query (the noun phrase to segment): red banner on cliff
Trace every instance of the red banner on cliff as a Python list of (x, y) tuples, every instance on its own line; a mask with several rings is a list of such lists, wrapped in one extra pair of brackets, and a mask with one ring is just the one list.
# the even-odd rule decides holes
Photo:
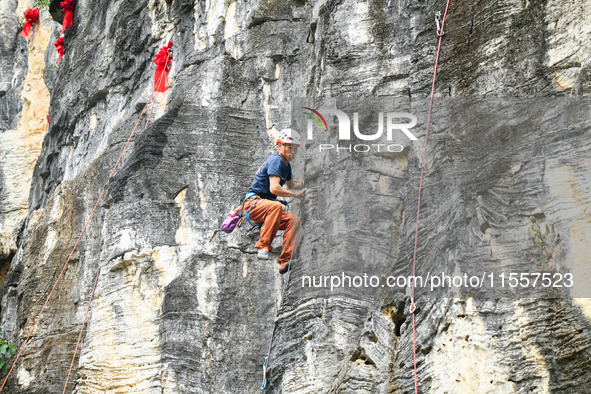
[(62, 26), (62, 35), (67, 27), (71, 27), (72, 26), (73, 18), (73, 13), (75, 2), (75, 0), (65, 0), (60, 3), (61, 8), (65, 15), (64, 18)]
[(154, 57), (153, 61), (157, 66), (154, 79), (154, 91), (159, 92), (164, 92), (166, 85), (167, 77), (170, 70), (173, 57), (172, 50), (173, 42), (169, 41), (168, 45), (161, 48), (159, 52)]
[(38, 7), (33, 8), (35, 9), (28, 9), (24, 12), (24, 16), (26, 20), (26, 22), (21, 33), (19, 35), (25, 38), (29, 36), (31, 30), (33, 25), (39, 18), (39, 12)]
[(55, 42), (54, 45), (59, 55), (58, 58), (57, 66), (59, 66), (60, 61), (63, 56), (64, 50), (64, 38), (60, 36)]

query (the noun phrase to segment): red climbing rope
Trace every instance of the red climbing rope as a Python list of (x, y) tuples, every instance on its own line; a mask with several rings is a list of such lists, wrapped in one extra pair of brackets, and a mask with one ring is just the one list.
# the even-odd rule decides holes
[[(27, 337), (20, 349), (13, 363), (0, 388), (0, 392), (2, 391), (21, 354), (28, 342), (42, 315), (53, 293), (61, 279), (78, 245), (104, 194), (106, 187), (105, 185), (102, 190), (96, 203), (80, 234), (61, 271), (52, 289), (38, 315), (33, 326), (29, 332)], [(154, 94), (155, 90), (153, 89), (151, 94), (142, 111), (125, 145), (122, 150), (120, 155), (109, 177), (109, 179), (113, 176), (143, 116), (146, 109)], [(83, 328), (86, 320), (86, 315), (83, 324), (72, 363), (74, 362)], [(93, 296), (95, 287), (98, 280), (98, 273), (97, 275), (91, 297), (90, 302), (91, 301)], [(72, 366), (71, 365), (66, 382), (66, 386), (69, 379)], [(86, 314), (88, 314), (88, 311), (90, 307), (90, 303), (89, 303)], [(146, 122), (146, 129), (148, 124)], [(64, 393), (66, 388), (64, 386)]]
[[(416, 260), (418, 240), (418, 234), (420, 210), (421, 193), (426, 157), (427, 145), (433, 102), (438, 64), (442, 40), (444, 32), (443, 28), (448, 11), (450, 0), (447, 0), (447, 3), (438, 34), (439, 39), (433, 77), (429, 109), (427, 123), (423, 155), (421, 164), (420, 183), (419, 181), (418, 197), (417, 216), (415, 234), (415, 239), (413, 257), (413, 277), (416, 277)], [(412, 292), (411, 307), (413, 330), (413, 347), (414, 369), (414, 375), (415, 393), (418, 393), (417, 361), (416, 354), (416, 336), (415, 313), (416, 306), (415, 301), (415, 288), (413, 285)]]
[[(83, 332), (86, 323), (87, 317), (89, 311), (98, 280), (100, 273), (100, 269), (97, 273), (89, 301), (86, 312), (83, 322), (79, 335), (75, 350), (70, 366), (67, 378), (64, 387), (63, 394), (65, 394), (67, 387), (69, 379), (77, 353)], [(145, 125), (144, 130), (147, 129), (152, 112), (155, 100), (152, 103), (150, 111)], [(149, 100), (144, 109), (144, 111), (151, 99), (152, 95), (151, 95)], [(111, 177), (115, 170), (115, 168), (111, 174)], [(130, 136), (128, 143), (131, 138)], [(155, 92), (153, 90), (152, 94)], [(162, 78), (162, 75), (159, 77)], [(122, 156), (121, 154), (120, 160)], [(139, 125), (139, 119), (138, 122)]]
[(74, 355), (71, 362), (66, 381), (64, 387), (63, 394), (65, 394), (69, 379), (71, 372), (75, 359), (79, 346), (80, 342), (86, 322), (88, 314), (94, 294), (100, 273), (100, 268), (98, 273), (97, 272), (90, 298), (85, 315), (82, 326), (77, 342)]

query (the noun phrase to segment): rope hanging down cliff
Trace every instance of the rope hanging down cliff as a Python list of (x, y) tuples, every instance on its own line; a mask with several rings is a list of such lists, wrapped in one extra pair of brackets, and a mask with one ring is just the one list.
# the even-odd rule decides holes
[[(450, 0), (447, 0), (445, 11), (442, 18), (439, 11), (435, 17), (437, 29), (438, 44), (433, 77), (426, 131), (423, 155), (420, 168), (421, 168), (418, 192), (417, 217), (416, 223), (414, 248), (413, 255), (413, 277), (416, 277), (416, 260), (418, 241), (418, 233), (420, 212), (421, 192), (426, 158), (427, 144), (433, 104), (436, 78), (442, 39), (444, 35), (444, 26), (448, 11), (450, 2)], [(415, 312), (416, 308), (415, 297), (415, 287), (413, 284), (412, 289), (412, 295), (410, 307), (410, 313), (412, 314), (413, 336), (414, 379), (415, 393), (418, 393), (417, 359), (416, 358), (416, 333)]]
[[(155, 84), (151, 95), (148, 101), (144, 107), (144, 111), (152, 97), (154, 92), (164, 92), (167, 80), (168, 71), (170, 71), (172, 58), (172, 47), (173, 43), (169, 41), (168, 45), (161, 48), (159, 53), (156, 56), (153, 61), (157, 64), (157, 68), (154, 80)], [(65, 384), (64, 385), (63, 394), (65, 394), (71, 373), (80, 343), (94, 294), (100, 274), (100, 268), (96, 276), (84, 318), (78, 338), (75, 350), (69, 369)], [(156, 100), (153, 100), (144, 129), (147, 129), (152, 112), (154, 104)], [(138, 120), (138, 124), (143, 114), (143, 110)], [(167, 54), (164, 60), (162, 54)]]
[[(291, 271), (291, 264), (293, 257), (297, 251), (301, 226), (299, 224), (294, 238), (295, 239), (293, 252), (287, 265), (287, 274), (284, 282), (279, 305), (278, 310), (279, 311), (283, 303), (287, 286), (289, 282)], [(261, 386), (261, 390), (265, 390), (267, 386), (268, 382), (267, 375), (267, 370), (269, 365), (270, 357), (274, 336), (276, 329), (276, 322), (274, 322), (271, 337), (268, 348), (268, 352), (263, 365), (263, 382)], [(301, 202), (298, 211), (298, 218), (301, 217), (302, 204)]]
[[(8, 379), (29, 340), (41, 317), (46, 307), (63, 275), (75, 251), (103, 196), (106, 189), (106, 184), (102, 190), (97, 201), (94, 206), (62, 269), (32, 327), (28, 334), (0, 388), (0, 393), (4, 388)], [(158, 87), (162, 86), (162, 79), (167, 77), (170, 66), (169, 60), (172, 61), (172, 42), (170, 42), (166, 48), (167, 57), (165, 63), (165, 70), (157, 73), (154, 87), (132, 131), (125, 144), (113, 169), (108, 178), (108, 180), (113, 177), (140, 122), (146, 109)], [(79, 336), (74, 356), (72, 360), (64, 388), (64, 394), (66, 389), (74, 360), (78, 349), (82, 333), (86, 320), (100, 271), (100, 269), (95, 280), (91, 296), (86, 312), (83, 325)], [(149, 118), (144, 129), (148, 127)], [(152, 111), (150, 109), (150, 116)]]

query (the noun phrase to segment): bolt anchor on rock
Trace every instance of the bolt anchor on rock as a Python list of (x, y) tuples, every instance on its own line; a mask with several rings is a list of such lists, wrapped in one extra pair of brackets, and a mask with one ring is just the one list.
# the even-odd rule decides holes
[(440, 10), (435, 14), (435, 18), (436, 26), (437, 36), (440, 37), (444, 36), (445, 34), (442, 30), (442, 24), (443, 16)]

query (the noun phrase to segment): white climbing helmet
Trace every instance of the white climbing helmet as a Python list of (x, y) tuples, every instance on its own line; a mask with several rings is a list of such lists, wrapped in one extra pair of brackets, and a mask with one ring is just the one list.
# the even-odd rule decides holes
[(275, 142), (276, 146), (280, 143), (293, 145), (297, 146), (301, 145), (301, 139), (299, 134), (297, 131), (290, 129), (282, 129), (278, 134), (278, 136)]

